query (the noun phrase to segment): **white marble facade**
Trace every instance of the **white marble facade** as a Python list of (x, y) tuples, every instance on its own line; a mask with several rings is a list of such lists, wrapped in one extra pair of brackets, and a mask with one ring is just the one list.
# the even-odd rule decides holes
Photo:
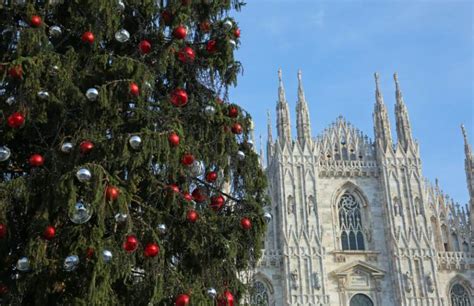
[(376, 76), (375, 108), (373, 113), (375, 140), (370, 139), (340, 116), (318, 138), (312, 138), (308, 107), (303, 90), (300, 71), (296, 116), (297, 138), (291, 136), (290, 114), (280, 72), (277, 108), (277, 136), (273, 138), (270, 118), (268, 129), (266, 172), (269, 180), (270, 212), (273, 218), (269, 225), (265, 246), (264, 255), (253, 274), (254, 287), (251, 305), (299, 305), (382, 306), (418, 305), (474, 306), (474, 269), (472, 232), (474, 197), (474, 157), (464, 129), (466, 174), (470, 198), (469, 205), (459, 205), (443, 193), (437, 182), (431, 185), (423, 176), (418, 145), (412, 135), (407, 109), (395, 73), (396, 97), (396, 143), (393, 138), (387, 112)]

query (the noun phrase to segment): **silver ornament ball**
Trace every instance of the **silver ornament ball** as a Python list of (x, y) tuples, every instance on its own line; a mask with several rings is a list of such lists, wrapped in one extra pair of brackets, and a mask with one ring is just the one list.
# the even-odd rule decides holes
[(210, 287), (207, 291), (207, 295), (212, 299), (215, 299), (217, 295), (217, 293), (216, 289), (211, 287), (211, 289)]
[(117, 223), (122, 223), (126, 221), (128, 217), (127, 214), (122, 213), (118, 213), (115, 215), (115, 219)]
[(263, 216), (265, 221), (265, 222), (269, 223), (271, 221), (273, 217), (271, 213), (267, 212), (265, 212)]
[(231, 39), (230, 41), (229, 39), (229, 44), (230, 44), (232, 48), (236, 48), (237, 44), (236, 41)]
[(104, 261), (104, 262), (108, 263), (112, 260), (113, 256), (112, 252), (109, 250), (104, 250), (102, 253), (102, 257)]
[(132, 136), (131, 136), (129, 140), (129, 143), (132, 148), (135, 149), (135, 150), (140, 148), (142, 141), (141, 137), (136, 135)]
[(65, 271), (69, 271), (68, 272), (72, 271), (76, 269), (79, 263), (79, 257), (76, 255), (70, 255), (65, 258), (63, 266)]
[(204, 163), (201, 161), (195, 160), (189, 169), (191, 175), (197, 177), (198, 177), (203, 175), (205, 171)]
[(84, 182), (88, 181), (92, 178), (92, 174), (91, 174), (90, 170), (89, 170), (85, 168), (81, 168), (76, 172), (76, 176), (77, 178), (80, 182)]
[(75, 224), (83, 224), (90, 220), (92, 214), (91, 210), (90, 205), (81, 200), (75, 203), (74, 209), (70, 212), (69, 217), (71, 221)]
[(159, 224), (157, 227), (158, 232), (161, 234), (165, 234), (167, 230), (166, 225), (164, 224)]
[(248, 146), (251, 148), (253, 148), (254, 144), (254, 143), (250, 138), (247, 142)]
[(58, 37), (62, 35), (62, 29), (58, 26), (51, 26), (49, 29), (49, 35), (52, 37)]
[(0, 162), (1, 162), (5, 161), (9, 159), (11, 155), (11, 152), (9, 148), (5, 146), (0, 146)]
[(233, 25), (232, 21), (230, 20), (226, 20), (223, 25), (226, 30), (228, 30), (232, 29)]
[(214, 106), (210, 105), (209, 105), (205, 107), (204, 112), (205, 114), (210, 116), (211, 115), (215, 114), (215, 110)]
[(246, 156), (244, 152), (243, 151), (239, 151), (238, 150), (237, 155), (238, 160), (242, 161), (244, 160)]
[(120, 11), (124, 11), (126, 7), (123, 1), (119, 0), (117, 4), (117, 9)]
[(48, 92), (46, 91), (39, 91), (37, 94), (38, 98), (42, 100), (46, 100), (49, 99), (50, 96)]
[(7, 98), (5, 102), (9, 105), (11, 106), (12, 105), (16, 102), (16, 98), (13, 96), (11, 96)]
[(64, 142), (61, 146), (61, 151), (64, 153), (70, 153), (72, 150), (74, 146), (71, 142)]
[(123, 43), (127, 42), (130, 38), (130, 34), (127, 30), (123, 29), (121, 29), (115, 33), (115, 38), (118, 42)]
[(57, 76), (60, 70), (59, 66), (57, 65), (53, 65), (51, 68), (51, 72), (50, 72), (52, 76)]
[(95, 88), (89, 88), (86, 92), (86, 96), (89, 101), (96, 101), (99, 95), (99, 93), (97, 89)]
[(16, 266), (17, 270), (21, 271), (22, 272), (26, 272), (30, 270), (30, 262), (28, 258), (26, 257), (22, 257), (17, 261)]

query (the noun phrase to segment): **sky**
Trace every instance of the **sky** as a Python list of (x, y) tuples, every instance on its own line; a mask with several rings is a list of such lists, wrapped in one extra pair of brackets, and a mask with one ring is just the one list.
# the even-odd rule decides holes
[(297, 95), (297, 70), (302, 69), (305, 96), (309, 106), (313, 137), (318, 135), (340, 115), (373, 139), (374, 73), (380, 72), (381, 89), (389, 112), (394, 139), (396, 138), (394, 117), (395, 89), (392, 73), (397, 72), (406, 105), (408, 109), (414, 136), (419, 142), (424, 175), (432, 182), (438, 177), (441, 188), (457, 202), (468, 203), (468, 194), (464, 166), (464, 148), (460, 124), (465, 123), (470, 142), (474, 144), (473, 104), (474, 62), (474, 4), (470, 1), (351, 1), (333, 0), (329, 1), (313, 0), (248, 0), (242, 11), (234, 15), (241, 29), (241, 44), (236, 54), (237, 59), (243, 63), (243, 74), (239, 76), (238, 86), (230, 90), (230, 100), (243, 106), (254, 118), (256, 139), (262, 134), (265, 145), (267, 132), (266, 125), (266, 112), (270, 109), (275, 136), (275, 111), (278, 83), (277, 69), (281, 67), (295, 137), (295, 111)]

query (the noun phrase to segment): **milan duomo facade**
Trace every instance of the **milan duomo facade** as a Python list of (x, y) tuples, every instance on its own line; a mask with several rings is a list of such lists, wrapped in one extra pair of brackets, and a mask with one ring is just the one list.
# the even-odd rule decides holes
[(474, 306), (474, 266), (472, 233), (474, 197), (474, 157), (463, 126), (465, 146), (465, 165), (470, 201), (468, 206), (456, 204), (435, 184), (429, 183), (423, 176), (418, 143), (413, 137), (409, 117), (396, 74), (394, 75), (396, 103), (395, 109), (397, 142), (392, 136), (388, 115), (376, 75), (375, 104), (373, 114), (375, 140), (371, 140), (342, 117), (337, 118), (318, 138), (312, 138), (308, 107), (303, 91), (300, 71), (296, 116), (297, 139), (291, 136), (290, 114), (280, 72), (279, 95), (276, 109), (278, 134), (274, 139), (269, 119), (266, 170), (269, 181), (270, 211), (273, 217), (268, 229), (263, 257), (254, 274), (254, 286), (251, 305), (276, 305), (386, 306), (417, 305)]

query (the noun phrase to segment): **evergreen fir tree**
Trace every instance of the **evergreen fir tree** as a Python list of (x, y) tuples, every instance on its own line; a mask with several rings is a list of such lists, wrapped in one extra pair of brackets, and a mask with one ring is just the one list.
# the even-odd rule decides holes
[(240, 31), (229, 12), (240, 10), (242, 3), (236, 0), (1, 0), (0, 5), (0, 172), (0, 298), (3, 304), (20, 305), (218, 305), (230, 305), (233, 296), (238, 301), (247, 290), (238, 273), (248, 271), (259, 257), (265, 228), (264, 212), (266, 182), (250, 140), (251, 118), (242, 108), (228, 102), (228, 87), (236, 85), (236, 77), (242, 68), (232, 53), (239, 43)]

